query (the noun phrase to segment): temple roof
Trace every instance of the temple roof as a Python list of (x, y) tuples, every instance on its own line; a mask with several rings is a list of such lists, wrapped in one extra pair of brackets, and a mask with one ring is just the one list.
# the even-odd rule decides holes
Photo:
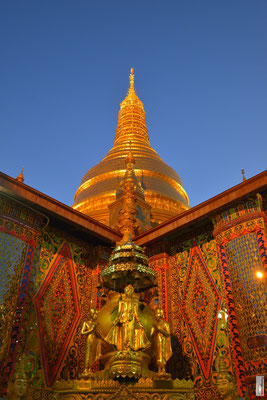
[(266, 170), (254, 176), (203, 202), (189, 209), (183, 213), (155, 227), (150, 229), (134, 238), (135, 243), (140, 246), (145, 245), (147, 246), (150, 243), (166, 239), (174, 234), (179, 235), (184, 238), (189, 231), (194, 232), (201, 227), (209, 225), (211, 230), (213, 230), (212, 219), (211, 219), (214, 215), (228, 207), (228, 208), (237, 203), (256, 195), (257, 193), (261, 193), (266, 199), (267, 191), (267, 170)]
[(60, 229), (64, 230), (69, 233), (81, 237), (89, 242), (94, 241), (101, 244), (101, 243), (110, 245), (121, 240), (122, 235), (109, 227), (104, 225), (88, 216), (83, 214), (45, 194), (31, 187), (20, 181), (0, 172), (0, 194), (8, 198), (6, 199), (18, 201), (22, 205), (42, 214), (47, 222), (51, 222)]
[[(153, 242), (156, 242), (174, 235), (179, 235), (184, 238), (186, 234), (191, 231), (195, 232), (200, 227), (210, 224), (212, 230), (213, 229), (211, 220), (212, 216), (230, 206), (259, 193), (266, 198), (267, 192), (267, 172), (266, 170), (254, 176), (231, 188), (169, 220), (133, 238), (134, 242), (139, 246), (148, 245)], [(57, 220), (60, 224), (60, 228), (69, 233), (82, 235), (83, 239), (90, 240), (94, 236), (97, 241), (112, 244), (121, 240), (122, 235), (109, 227), (104, 225), (81, 213), (74, 210), (70, 207), (5, 174), (0, 171), (0, 194), (16, 200), (23, 204), (43, 213), (43, 215), (51, 220)]]

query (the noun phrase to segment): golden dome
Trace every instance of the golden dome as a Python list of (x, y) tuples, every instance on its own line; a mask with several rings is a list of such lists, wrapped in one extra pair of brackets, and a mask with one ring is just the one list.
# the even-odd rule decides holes
[(132, 67), (130, 77), (130, 85), (127, 96), (120, 105), (118, 120), (114, 145), (101, 162), (87, 172), (83, 178), (79, 187), (75, 195), (73, 208), (96, 219), (97, 220), (108, 225), (109, 221), (109, 210), (108, 206), (116, 199), (116, 191), (119, 186), (119, 181), (125, 176), (125, 160), (130, 150), (135, 159), (135, 173), (144, 188), (145, 196), (146, 201), (152, 206), (151, 212), (152, 220), (156, 223), (160, 223), (188, 209), (189, 207), (188, 197), (182, 185), (181, 179), (175, 171), (163, 162), (157, 153), (150, 145), (146, 122), (146, 114), (144, 110), (143, 104), (136, 94), (134, 87), (134, 72)]

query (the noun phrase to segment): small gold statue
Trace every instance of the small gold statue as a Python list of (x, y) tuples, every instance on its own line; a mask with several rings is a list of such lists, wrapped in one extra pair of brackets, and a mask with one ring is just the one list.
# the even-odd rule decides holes
[(86, 339), (85, 350), (85, 368), (81, 376), (81, 377), (86, 378), (90, 377), (92, 374), (91, 368), (94, 362), (100, 359), (101, 355), (101, 341), (99, 335), (97, 331), (97, 318), (98, 310), (91, 308), (89, 314), (89, 320), (84, 322), (82, 327), (81, 334), (83, 335), (87, 335)]
[(152, 337), (156, 355), (156, 362), (158, 369), (158, 375), (166, 374), (165, 367), (168, 360), (172, 354), (171, 342), (170, 333), (170, 328), (168, 323), (164, 319), (164, 313), (163, 309), (159, 307), (155, 310), (156, 321), (152, 327), (151, 332), (151, 337)]
[(24, 369), (24, 364), (25, 363), (21, 362), (20, 363), (17, 370), (13, 375), (11, 381), (9, 381), (7, 391), (7, 398), (5, 399), (12, 400), (21, 400), (26, 399), (27, 382), (27, 378)]
[(236, 393), (235, 383), (233, 375), (227, 370), (225, 362), (221, 354), (219, 357), (219, 374), (218, 374), (216, 383), (217, 385), (217, 389), (222, 399), (227, 400), (234, 400), (238, 399), (238, 397)]
[(235, 399), (234, 394), (234, 380), (232, 375), (228, 372), (229, 373), (222, 373), (217, 376), (217, 387), (218, 391), (222, 398), (223, 399), (227, 400), (231, 400)]
[(137, 350), (144, 349), (150, 346), (150, 343), (147, 337), (143, 326), (140, 320), (138, 313), (138, 296), (134, 296), (134, 289), (132, 285), (127, 285), (124, 290), (124, 293), (119, 301), (118, 314), (111, 327), (105, 339), (107, 342), (116, 346), (117, 350), (121, 351), (128, 350)]

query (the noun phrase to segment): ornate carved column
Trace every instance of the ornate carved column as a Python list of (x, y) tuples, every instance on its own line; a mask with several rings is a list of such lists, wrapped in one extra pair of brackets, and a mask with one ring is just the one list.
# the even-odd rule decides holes
[(250, 198), (219, 213), (212, 218), (214, 226), (214, 234), (218, 247), (221, 269), (224, 285), (231, 336), (231, 345), (233, 350), (235, 363), (234, 367), (239, 394), (243, 395), (248, 385), (255, 382), (255, 376), (264, 374), (264, 361), (266, 362), (267, 354), (266, 350), (267, 340), (265, 333), (264, 295), (266, 288), (264, 282), (266, 276), (267, 258), (267, 245), (265, 231), (266, 214), (262, 211), (262, 197), (258, 193), (255, 197)]

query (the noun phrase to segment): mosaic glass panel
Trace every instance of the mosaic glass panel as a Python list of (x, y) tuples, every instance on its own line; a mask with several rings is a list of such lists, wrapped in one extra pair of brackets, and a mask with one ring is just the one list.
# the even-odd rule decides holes
[(0, 231), (0, 374), (2, 373), (3, 363), (7, 356), (8, 352), (8, 348), (10, 341), (10, 334), (14, 320), (14, 314), (17, 302), (20, 283), (22, 272), (24, 266), (27, 243), (22, 240)]
[[(229, 341), (227, 313), (225, 311), (225, 299), (223, 295), (223, 286), (216, 243), (211, 232), (207, 232), (182, 242), (173, 240), (169, 245), (171, 256), (167, 258), (167, 285), (169, 304), (169, 321), (171, 326), (172, 336), (173, 355), (170, 360), (170, 368), (173, 378), (193, 378), (196, 399), (219, 399), (219, 394), (216, 387), (216, 376), (218, 368), (218, 354), (223, 353), (228, 370), (233, 374), (231, 353)], [(196, 315), (195, 310), (203, 311), (201, 316)], [(220, 301), (219, 310), (217, 307)]]
[(232, 287), (241, 341), (245, 361), (257, 360), (266, 355), (266, 347), (262, 346), (254, 348), (250, 348), (249, 342), (262, 342), (258, 340), (266, 335), (266, 325), (265, 312), (264, 308), (266, 304), (266, 290), (265, 285), (262, 279), (257, 278), (256, 272), (262, 269), (261, 258), (255, 233), (251, 233), (237, 237), (225, 245), (227, 259)]
[[(101, 299), (99, 299), (99, 304), (97, 304), (97, 287), (100, 270), (103, 268), (101, 264), (97, 267), (99, 261), (98, 256), (101, 249), (101, 254), (105, 249), (93, 246), (80, 240), (76, 240), (70, 235), (50, 227), (44, 233), (42, 239), (39, 264), (36, 266), (37, 270), (37, 274), (35, 284), (35, 291), (38, 291), (49, 274), (64, 244), (68, 244), (71, 253), (70, 262), (73, 263), (73, 268), (75, 272), (77, 291), (79, 299), (79, 306), (81, 313), (80, 321), (74, 331), (66, 352), (66, 356), (60, 366), (58, 376), (64, 379), (75, 379), (84, 369), (85, 338), (81, 337), (80, 331), (83, 323), (88, 317), (88, 313), (92, 305), (96, 307), (100, 305)], [(53, 354), (53, 360), (57, 359), (55, 354)]]
[(193, 246), (191, 253), (188, 268), (188, 272), (182, 299), (181, 308), (183, 310), (184, 318), (188, 326), (195, 349), (206, 380), (209, 378), (212, 363), (213, 353), (216, 336), (216, 332), (220, 302), (221, 298), (217, 288), (202, 257), (198, 246)]
[(10, 235), (0, 231), (0, 304), (3, 304), (9, 291), (14, 285), (14, 278), (17, 281), (15, 286), (18, 287), (19, 282), (18, 279), (18, 275), (20, 278), (25, 259), (25, 252), (27, 247), (27, 243), (22, 240)]

